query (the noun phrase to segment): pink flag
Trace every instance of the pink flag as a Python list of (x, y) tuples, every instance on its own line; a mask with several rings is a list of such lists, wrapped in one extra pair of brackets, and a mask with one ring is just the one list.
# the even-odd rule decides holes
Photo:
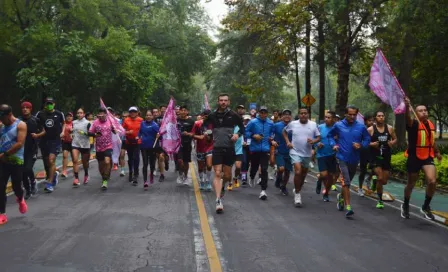
[(100, 106), (106, 109), (107, 115), (108, 120), (115, 129), (120, 136), (124, 136), (125, 135), (125, 131), (124, 129), (114, 115), (108, 111), (106, 106), (103, 101), (101, 97), (100, 99)]
[(204, 96), (204, 100), (205, 108), (206, 110), (210, 110), (210, 108), (207, 95), (205, 92)]
[(358, 112), (357, 116), (357, 120), (356, 118), (357, 122), (358, 122), (362, 124), (364, 124), (364, 116), (359, 112)]
[(381, 50), (377, 49), (376, 55), (371, 69), (370, 76), (370, 80), (369, 85), (373, 92), (385, 103), (391, 106), (395, 114), (403, 114), (405, 111), (405, 105), (404, 101), (405, 95), (400, 85)]
[(175, 102), (173, 98), (171, 98), (164, 116), (159, 132), (162, 138), (161, 144), (164, 151), (172, 158), (172, 155), (178, 152), (181, 143), (181, 139), (180, 134), (177, 128), (177, 120), (174, 107)]

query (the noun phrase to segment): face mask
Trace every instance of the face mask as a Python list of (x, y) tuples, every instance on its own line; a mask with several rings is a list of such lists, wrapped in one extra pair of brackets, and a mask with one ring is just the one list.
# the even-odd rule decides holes
[(47, 111), (52, 111), (54, 108), (54, 104), (47, 104), (45, 108), (46, 108)]

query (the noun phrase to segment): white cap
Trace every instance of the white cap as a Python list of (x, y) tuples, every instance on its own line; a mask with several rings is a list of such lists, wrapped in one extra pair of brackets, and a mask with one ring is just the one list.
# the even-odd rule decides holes
[(243, 115), (243, 120), (250, 120), (251, 118), (251, 116), (249, 115)]
[(138, 113), (138, 108), (134, 106), (133, 106), (131, 107), (130, 107), (128, 111), (130, 112), (133, 111), (137, 111)]

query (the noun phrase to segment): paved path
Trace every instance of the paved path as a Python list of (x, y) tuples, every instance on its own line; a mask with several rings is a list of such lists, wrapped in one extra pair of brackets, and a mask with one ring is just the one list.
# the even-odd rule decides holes
[(305, 185), (303, 196), (304, 207), (298, 209), (293, 206), (292, 196), (284, 197), (272, 185), (268, 189), (269, 199), (263, 202), (258, 199), (259, 188), (242, 188), (226, 193), (224, 200), (225, 213), (219, 216), (214, 213), (214, 193), (198, 192), (196, 187), (176, 186), (174, 172), (168, 173), (166, 182), (155, 184), (145, 193), (141, 186), (134, 187), (114, 171), (108, 192), (99, 191), (100, 181), (97, 172), (97, 163), (91, 163), (91, 184), (75, 189), (71, 188), (71, 179), (62, 181), (53, 194), (42, 194), (30, 200), (28, 215), (20, 215), (13, 198), (9, 197), (7, 210), (10, 222), (0, 228), (0, 263), (3, 271), (51, 271), (222, 271), (439, 271), (448, 271), (448, 232), (446, 228), (421, 219), (415, 215), (409, 220), (402, 219), (394, 206), (386, 206), (385, 210), (379, 211), (375, 209), (375, 201), (353, 195), (354, 220), (347, 220), (342, 213), (336, 210), (335, 195), (331, 195), (331, 203), (325, 203), (314, 192), (314, 179)]

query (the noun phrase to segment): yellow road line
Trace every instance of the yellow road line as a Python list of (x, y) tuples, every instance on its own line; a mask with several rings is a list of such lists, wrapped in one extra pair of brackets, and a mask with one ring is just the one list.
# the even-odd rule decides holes
[(205, 245), (206, 246), (207, 256), (209, 261), (210, 271), (217, 272), (222, 272), (222, 267), (220, 261), (214, 241), (208, 221), (208, 218), (198, 183), (196, 175), (196, 169), (193, 163), (190, 163), (190, 167), (196, 201), (199, 213), (200, 223)]

